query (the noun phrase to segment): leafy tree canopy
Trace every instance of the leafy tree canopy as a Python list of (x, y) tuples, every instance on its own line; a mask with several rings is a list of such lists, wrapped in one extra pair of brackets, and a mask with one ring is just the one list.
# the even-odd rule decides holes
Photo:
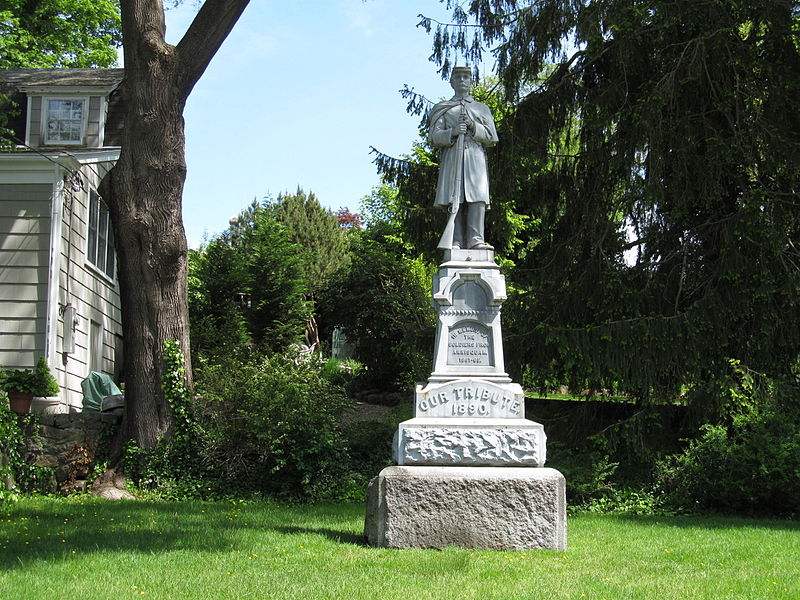
[(121, 30), (119, 2), (112, 0), (0, 0), (0, 68), (6, 69), (23, 68), (69, 68), (110, 67), (116, 64), (118, 48), (121, 44)]

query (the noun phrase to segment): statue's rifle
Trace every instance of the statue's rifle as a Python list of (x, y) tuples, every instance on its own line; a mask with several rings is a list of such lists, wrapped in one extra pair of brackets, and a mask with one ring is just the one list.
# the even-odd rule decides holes
[[(449, 211), (448, 220), (437, 247), (440, 249), (452, 249), (456, 218), (458, 213), (463, 193), (464, 177), (464, 158), (465, 136), (464, 132), (459, 134), (455, 143), (456, 163), (453, 172), (453, 180), (450, 187)], [(462, 98), (460, 120), (464, 120), (466, 107)]]

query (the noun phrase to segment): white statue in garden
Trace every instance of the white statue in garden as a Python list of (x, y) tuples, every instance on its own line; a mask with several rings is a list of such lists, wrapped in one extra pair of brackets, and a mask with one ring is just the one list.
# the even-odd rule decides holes
[(485, 212), (489, 205), (489, 187), (486, 148), (495, 145), (498, 139), (492, 114), (486, 105), (475, 100), (470, 94), (473, 83), (471, 69), (467, 67), (454, 67), (451, 74), (450, 83), (456, 93), (452, 99), (435, 104), (429, 116), (428, 125), (429, 140), (433, 146), (441, 149), (440, 168), (434, 206), (449, 206), (449, 218), (438, 247), (444, 249), (494, 249), (484, 240), (484, 224)]

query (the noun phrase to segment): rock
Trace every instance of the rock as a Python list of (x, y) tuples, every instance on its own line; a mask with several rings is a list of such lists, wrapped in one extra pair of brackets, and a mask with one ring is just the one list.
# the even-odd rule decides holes
[(136, 497), (125, 489), (126, 478), (112, 469), (108, 469), (92, 484), (92, 494), (99, 497), (111, 500), (132, 499)]
[(365, 534), (370, 545), (395, 548), (441, 548), (452, 546), (481, 549), (566, 549), (566, 518), (565, 479), (558, 470), (547, 468), (500, 467), (397, 467), (386, 468), (369, 483), (365, 524)]
[(92, 488), (92, 495), (110, 500), (131, 500), (135, 499), (135, 496), (126, 490), (110, 486), (103, 486), (96, 490), (94, 486)]

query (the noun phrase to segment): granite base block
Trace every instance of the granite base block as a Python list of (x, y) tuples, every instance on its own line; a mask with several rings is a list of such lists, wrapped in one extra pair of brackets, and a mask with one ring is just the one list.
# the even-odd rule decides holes
[(566, 550), (566, 520), (565, 479), (558, 470), (546, 468), (504, 467), (424, 467), (395, 466), (386, 468), (369, 483), (365, 527), (365, 534), (370, 545), (394, 548), (441, 548), (452, 546), (480, 549), (517, 550), (540, 549)]

